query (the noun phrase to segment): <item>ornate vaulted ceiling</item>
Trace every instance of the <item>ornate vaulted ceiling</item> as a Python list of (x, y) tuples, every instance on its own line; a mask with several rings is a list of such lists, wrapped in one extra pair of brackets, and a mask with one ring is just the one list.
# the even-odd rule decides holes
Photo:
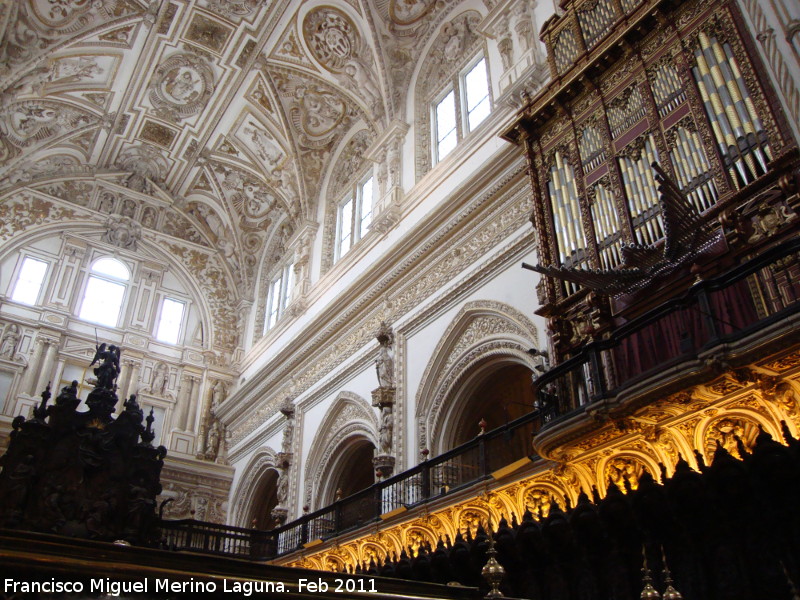
[[(406, 121), (406, 102), (412, 71), (429, 34), (455, 2), (424, 0), (353, 0), (327, 3), (272, 0), (17, 0), (4, 3), (0, 17), (0, 194), (24, 185), (102, 212), (116, 212), (136, 220), (142, 228), (198, 245), (216, 255), (218, 287), (228, 289), (224, 302), (252, 301), (259, 265), (278, 260), (299, 230), (314, 231), (323, 216), (324, 183), (333, 171), (338, 181), (363, 164), (365, 151), (390, 123)], [(137, 206), (115, 197), (128, 195), (141, 199)]]

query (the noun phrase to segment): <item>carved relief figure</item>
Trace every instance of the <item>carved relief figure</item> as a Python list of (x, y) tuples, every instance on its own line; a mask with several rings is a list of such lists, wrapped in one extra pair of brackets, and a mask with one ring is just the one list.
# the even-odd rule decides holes
[(150, 229), (154, 228), (156, 224), (156, 214), (155, 210), (151, 207), (146, 207), (142, 214), (142, 226)]
[(392, 408), (389, 406), (383, 406), (382, 411), (381, 422), (379, 432), (380, 453), (386, 455), (391, 453), (392, 447), (393, 417)]
[(279, 164), (284, 155), (280, 148), (269, 134), (264, 130), (255, 126), (245, 126), (242, 130), (243, 134), (252, 142), (259, 157), (265, 164), (263, 165), (268, 173), (272, 173)]
[(167, 366), (163, 363), (159, 363), (153, 371), (150, 385), (151, 393), (157, 393), (164, 397), (169, 381), (169, 374)]
[(0, 342), (0, 357), (12, 360), (15, 356), (20, 337), (17, 325), (12, 323), (7, 327), (2, 339)]
[(380, 387), (385, 388), (390, 388), (394, 387), (394, 365), (392, 353), (393, 334), (391, 330), (385, 322), (382, 322), (376, 336), (380, 345), (379, 355), (376, 364), (377, 375)]

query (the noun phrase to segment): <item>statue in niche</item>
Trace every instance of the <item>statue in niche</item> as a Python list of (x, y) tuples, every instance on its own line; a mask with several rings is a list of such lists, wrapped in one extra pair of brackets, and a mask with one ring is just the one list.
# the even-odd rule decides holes
[(156, 215), (155, 210), (151, 207), (146, 207), (143, 212), (141, 222), (143, 227), (150, 229), (154, 228), (156, 224)]
[(12, 360), (15, 356), (20, 337), (17, 324), (11, 324), (7, 327), (0, 344), (0, 357)]
[(220, 458), (220, 451), (223, 447), (225, 436), (225, 428), (220, 419), (216, 415), (212, 413), (212, 423), (209, 430), (207, 448), (206, 446), (205, 459), (215, 461)]
[(285, 506), (287, 502), (288, 498), (288, 469), (283, 469), (278, 479), (277, 486), (277, 498), (279, 506)]
[(380, 451), (381, 454), (387, 455), (391, 453), (393, 428), (393, 414), (391, 406), (385, 406), (380, 410), (382, 411), (381, 420), (379, 431), (380, 435), (379, 437)]
[(167, 366), (163, 363), (159, 363), (153, 371), (150, 388), (152, 393), (157, 393), (162, 396), (165, 395), (169, 380), (169, 374)]
[(376, 338), (380, 345), (379, 355), (376, 361), (376, 369), (380, 388), (394, 388), (394, 365), (392, 353), (393, 334), (390, 327), (384, 322), (381, 322), (380, 328), (376, 334)]
[(127, 217), (132, 218), (134, 215), (136, 206), (134, 201), (130, 199), (125, 199), (122, 203), (121, 211), (121, 215)]

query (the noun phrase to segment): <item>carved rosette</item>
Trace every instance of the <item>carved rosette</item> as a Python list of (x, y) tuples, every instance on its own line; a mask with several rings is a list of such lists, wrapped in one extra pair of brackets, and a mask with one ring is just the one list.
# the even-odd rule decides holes
[(166, 59), (156, 70), (150, 88), (150, 99), (159, 116), (165, 117), (176, 121), (193, 115), (201, 111), (211, 96), (214, 90), (214, 78), (212, 68), (200, 58), (191, 54), (176, 54)]

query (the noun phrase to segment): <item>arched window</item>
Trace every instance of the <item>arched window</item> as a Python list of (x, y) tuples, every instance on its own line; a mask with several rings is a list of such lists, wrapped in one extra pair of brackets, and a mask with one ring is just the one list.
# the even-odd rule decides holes
[(117, 328), (130, 274), (128, 267), (116, 259), (105, 257), (94, 262), (87, 280), (79, 314), (80, 318), (86, 321)]

